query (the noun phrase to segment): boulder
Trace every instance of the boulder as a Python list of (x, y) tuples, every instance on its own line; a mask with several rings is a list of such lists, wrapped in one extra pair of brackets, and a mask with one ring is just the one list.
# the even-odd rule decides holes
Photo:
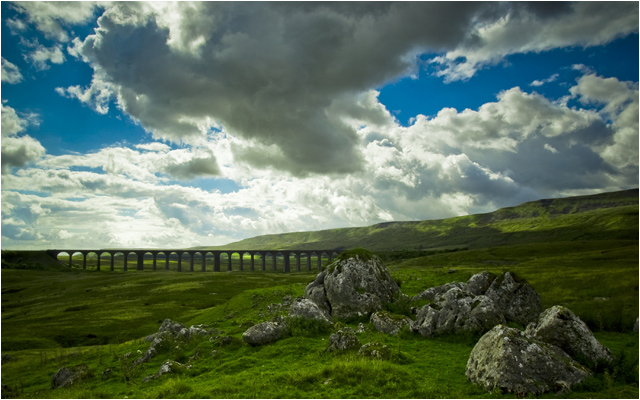
[(513, 277), (511, 273), (506, 272), (494, 280), (484, 294), (493, 300), (499, 308), (503, 310), (506, 319), (516, 322), (524, 326), (537, 320), (541, 310), (541, 301), (539, 296), (535, 290), (526, 282), (517, 282)]
[(438, 286), (429, 288), (413, 297), (412, 299), (413, 301), (420, 300), (428, 300), (433, 301), (443, 295), (451, 289), (454, 288), (466, 289), (464, 284), (460, 282), (451, 282)]
[(432, 304), (427, 304), (418, 311), (415, 322), (412, 323), (412, 329), (427, 337), (446, 333), (461, 334), (479, 334), (487, 331), (497, 324), (505, 323), (504, 317), (491, 298), (484, 296), (474, 296), (458, 287), (454, 286)]
[(518, 329), (497, 325), (483, 336), (474, 347), (470, 355), (466, 369), (466, 375), (468, 379), (490, 391), (495, 389), (520, 395), (537, 395), (545, 392), (562, 390), (569, 388), (585, 379), (589, 374), (588, 370), (575, 362), (569, 355), (556, 346), (537, 340)]
[(68, 387), (80, 381), (85, 378), (93, 375), (89, 367), (85, 364), (81, 364), (74, 367), (62, 367), (52, 376), (51, 381), (51, 389), (55, 389), (61, 387)]
[(357, 347), (361, 345), (353, 329), (346, 326), (330, 336), (328, 346), (325, 351), (341, 351), (351, 349)]
[(314, 281), (308, 284), (305, 289), (305, 293), (304, 297), (312, 301), (322, 309), (330, 313), (330, 306), (327, 300), (326, 293), (324, 286), (324, 282), (327, 271), (326, 270), (319, 273), (314, 280)]
[(379, 331), (387, 334), (396, 335), (400, 332), (403, 327), (410, 327), (412, 322), (410, 318), (403, 315), (399, 315), (390, 313), (385, 311), (379, 311), (371, 314), (370, 320), (374, 327)]
[(536, 339), (555, 345), (559, 347), (572, 357), (586, 365), (596, 365), (603, 360), (609, 362), (612, 360), (610, 351), (597, 340), (586, 324), (569, 309), (562, 306), (554, 306), (544, 311), (541, 315), (537, 323), (528, 325), (527, 333)]
[(483, 271), (472, 276), (466, 283), (466, 290), (470, 293), (474, 295), (484, 295), (489, 288), (491, 284), (495, 279), (496, 275), (487, 271)]
[(252, 326), (243, 333), (242, 338), (245, 342), (253, 346), (262, 345), (274, 342), (284, 337), (288, 330), (288, 328), (283, 321), (266, 321)]
[(368, 316), (373, 312), (382, 309), (383, 304), (392, 302), (400, 294), (400, 289), (390, 275), (384, 264), (379, 257), (372, 255), (368, 257), (356, 255), (342, 258), (329, 265), (324, 280), (324, 287), (332, 318), (345, 319), (356, 317)]
[(328, 322), (331, 322), (331, 318), (327, 310), (321, 308), (314, 302), (308, 299), (304, 298), (295, 298), (292, 303), (289, 312), (289, 317), (301, 317), (305, 319), (316, 319)]

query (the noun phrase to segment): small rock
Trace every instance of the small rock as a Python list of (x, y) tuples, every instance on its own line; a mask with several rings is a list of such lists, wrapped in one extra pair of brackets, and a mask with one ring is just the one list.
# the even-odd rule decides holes
[(101, 375), (101, 379), (104, 380), (108, 378), (112, 373), (112, 369), (111, 368), (107, 368)]
[(383, 311), (379, 311), (371, 314), (370, 320), (377, 330), (384, 333), (393, 335), (397, 335), (403, 327), (410, 327), (412, 322), (410, 318), (402, 315), (398, 315)]
[(334, 351), (339, 350), (339, 351), (351, 349), (357, 347), (361, 345), (352, 328), (345, 327), (330, 336), (328, 346), (325, 351)]
[(391, 354), (389, 347), (379, 342), (370, 342), (372, 343), (367, 343), (360, 348), (358, 352), (358, 355), (376, 359), (389, 359)]
[(288, 329), (284, 322), (267, 321), (267, 322), (260, 323), (253, 326), (243, 333), (242, 338), (245, 342), (253, 346), (262, 345), (276, 341), (284, 337)]
[(81, 364), (71, 368), (62, 366), (52, 377), (51, 380), (51, 389), (62, 387), (68, 387), (80, 381), (85, 378), (92, 376), (92, 372), (89, 367), (85, 364)]
[(145, 377), (141, 382), (146, 382), (150, 380), (155, 379), (165, 374), (170, 373), (180, 373), (186, 370), (191, 368), (191, 365), (186, 365), (170, 360), (166, 360), (162, 365), (156, 374)]
[(362, 323), (359, 323), (357, 328), (356, 333), (363, 333), (368, 331), (370, 329), (367, 326)]
[(314, 302), (308, 299), (302, 298), (296, 298), (291, 305), (289, 312), (289, 317), (301, 317), (305, 319), (315, 319), (324, 321), (328, 322), (332, 322), (330, 314), (325, 310), (321, 308)]
[(633, 332), (636, 333), (640, 332), (639, 331), (639, 319), (637, 318), (633, 328)]

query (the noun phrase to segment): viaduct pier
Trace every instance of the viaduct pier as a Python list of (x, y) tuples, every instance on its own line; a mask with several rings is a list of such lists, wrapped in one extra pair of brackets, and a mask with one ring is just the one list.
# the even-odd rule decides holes
[[(82, 265), (85, 270), (87, 266), (87, 257), (93, 253), (97, 258), (97, 269), (101, 270), (101, 258), (105, 255), (110, 259), (110, 271), (114, 271), (114, 262), (116, 255), (121, 254), (124, 258), (124, 271), (128, 270), (128, 259), (130, 254), (135, 254), (135, 264), (137, 270), (144, 270), (144, 259), (152, 259), (152, 270), (156, 270), (159, 262), (164, 261), (165, 269), (169, 270), (170, 259), (173, 255), (177, 256), (177, 270), (182, 272), (183, 255), (187, 254), (189, 258), (189, 272), (195, 272), (195, 259), (198, 254), (201, 259), (200, 271), (207, 272), (207, 258), (213, 256), (213, 272), (221, 272), (221, 256), (226, 253), (227, 259), (226, 271), (232, 271), (232, 258), (235, 253), (239, 258), (239, 270), (243, 272), (246, 262), (251, 271), (255, 271), (256, 265), (255, 256), (260, 256), (260, 269), (265, 272), (267, 268), (267, 259), (271, 257), (271, 270), (276, 271), (277, 257), (282, 256), (284, 263), (283, 272), (291, 272), (291, 256), (295, 256), (295, 265), (296, 271), (301, 271), (301, 263), (304, 255), (307, 272), (312, 270), (312, 258), (316, 257), (316, 267), (319, 272), (322, 268), (321, 260), (324, 256), (331, 262), (336, 256), (340, 254), (341, 250), (217, 250), (198, 250), (176, 249), (167, 250), (149, 249), (110, 249), (90, 250), (52, 249), (45, 252), (56, 260), (61, 253), (67, 253), (69, 257), (69, 266), (72, 266), (73, 256), (79, 253), (83, 256)], [(250, 260), (244, 258), (248, 253)]]

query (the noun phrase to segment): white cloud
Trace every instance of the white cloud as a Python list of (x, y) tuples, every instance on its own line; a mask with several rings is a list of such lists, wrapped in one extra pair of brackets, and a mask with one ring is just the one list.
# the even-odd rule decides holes
[(13, 108), (2, 104), (2, 139), (1, 143), (2, 175), (9, 173), (13, 167), (23, 168), (27, 163), (37, 160), (45, 154), (45, 148), (35, 139), (27, 135), (17, 136), (30, 124), (37, 123), (37, 116), (30, 114), (23, 118), (19, 116)]
[(2, 56), (1, 65), (1, 81), (6, 82), (10, 84), (15, 84), (21, 82), (23, 79), (23, 77), (19, 70), (19, 68), (14, 64), (10, 62), (3, 57)]
[(52, 47), (48, 48), (36, 43), (34, 50), (25, 55), (25, 60), (29, 61), (39, 70), (46, 70), (50, 68), (48, 62), (55, 64), (61, 64), (65, 62), (65, 58), (60, 45), (56, 45)]
[(546, 2), (495, 4), (496, 8), (505, 7), (510, 8), (506, 13), (497, 12), (494, 19), (478, 19), (473, 31), (469, 32), (467, 39), (454, 49), (449, 51), (443, 56), (434, 57), (431, 62), (440, 68), (436, 75), (443, 76), (446, 82), (469, 79), (480, 69), (488, 65), (495, 65), (511, 54), (548, 51), (553, 49), (574, 46), (588, 47), (606, 44), (613, 40), (638, 30), (638, 4), (631, 2), (614, 3), (598, 2), (579, 2), (550, 4)]
[(22, 1), (20, 2), (11, 2), (12, 6), (23, 16), (24, 20), (18, 18), (12, 19), (10, 24), (8, 24), (13, 33), (17, 34), (27, 29), (27, 24), (32, 24), (49, 39), (65, 42), (70, 39), (68, 30), (70, 26), (88, 22), (94, 15), (96, 8), (103, 6), (108, 3), (102, 2), (87, 2), (83, 1), (65, 2), (40, 2)]
[(554, 82), (559, 76), (560, 75), (556, 73), (554, 74), (553, 74), (549, 77), (545, 79), (541, 80), (534, 80), (534, 81), (530, 83), (530, 86), (534, 86), (536, 87), (544, 85), (544, 84)]

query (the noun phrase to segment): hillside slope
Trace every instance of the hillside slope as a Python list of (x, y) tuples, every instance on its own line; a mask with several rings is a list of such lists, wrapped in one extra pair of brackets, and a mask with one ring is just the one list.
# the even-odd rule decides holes
[(437, 220), (397, 222), (387, 222), (365, 227), (334, 229), (317, 231), (264, 235), (217, 247), (217, 249), (336, 249), (362, 247), (375, 251), (457, 248), (480, 248), (500, 245), (547, 241), (600, 240), (638, 240), (638, 208), (639, 194), (638, 189), (592, 195), (534, 201), (488, 213)]

